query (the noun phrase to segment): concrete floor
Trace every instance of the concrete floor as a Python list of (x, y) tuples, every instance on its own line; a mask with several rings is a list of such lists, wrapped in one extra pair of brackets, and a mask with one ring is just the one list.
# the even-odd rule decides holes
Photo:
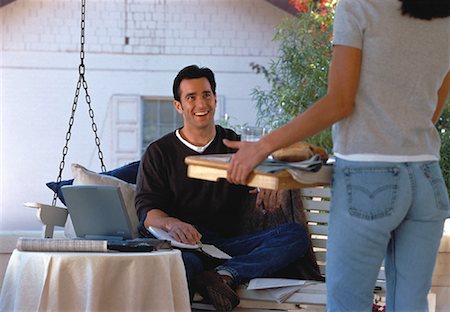
[[(446, 250), (439, 253), (434, 272), (433, 277), (431, 293), (435, 294), (435, 299), (434, 296), (430, 296), (429, 299), (433, 300), (434, 298), (436, 301), (435, 312), (450, 312), (450, 250)], [(303, 306), (303, 304), (299, 310), (293, 310), (293, 311), (316, 312), (325, 312), (326, 310), (325, 306), (316, 306), (312, 305), (308, 306)], [(233, 311), (240, 312), (260, 312), (271, 311), (269, 310), (265, 310), (238, 308)], [(431, 309), (430, 312), (434, 312)]]
[(433, 274), (432, 288), (431, 291), (436, 294), (436, 312), (450, 312), (450, 251), (445, 252), (440, 252), (437, 260), (435, 270)]

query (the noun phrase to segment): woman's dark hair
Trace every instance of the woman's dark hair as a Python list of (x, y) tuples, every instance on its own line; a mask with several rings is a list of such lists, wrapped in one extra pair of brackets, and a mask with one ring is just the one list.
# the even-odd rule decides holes
[(176, 101), (180, 101), (180, 92), (179, 88), (182, 80), (187, 79), (207, 78), (210, 84), (212, 91), (215, 96), (216, 92), (216, 84), (214, 74), (210, 68), (204, 67), (200, 68), (196, 65), (191, 65), (182, 69), (177, 75), (174, 80), (173, 85), (173, 96)]
[(433, 18), (441, 18), (450, 16), (450, 5), (449, 0), (398, 0), (402, 3), (401, 10), (403, 15), (408, 15), (417, 18), (426, 20), (430, 20)]

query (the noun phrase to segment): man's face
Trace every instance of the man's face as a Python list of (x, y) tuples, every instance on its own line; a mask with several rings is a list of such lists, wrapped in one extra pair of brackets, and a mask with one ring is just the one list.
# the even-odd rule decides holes
[(207, 78), (199, 78), (195, 79), (185, 79), (180, 82), (180, 102), (175, 100), (174, 103), (176, 109), (183, 117), (184, 127), (200, 129), (214, 126), (214, 116), (216, 105), (216, 98), (212, 90), (209, 82)]

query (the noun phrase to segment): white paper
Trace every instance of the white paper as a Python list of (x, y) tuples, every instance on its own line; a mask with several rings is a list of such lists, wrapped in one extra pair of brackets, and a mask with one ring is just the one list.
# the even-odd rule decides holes
[(299, 286), (287, 286), (285, 287), (271, 288), (257, 291), (264, 291), (268, 293), (271, 297), (272, 298), (279, 303), (281, 303), (285, 301), (293, 294), (303, 287), (302, 285), (297, 285)]
[(231, 154), (208, 154), (210, 155), (206, 155), (202, 156), (202, 159), (205, 160), (221, 162), (227, 163), (230, 162), (231, 158)]
[(172, 246), (174, 247), (188, 249), (195, 249), (200, 250), (204, 252), (213, 257), (220, 259), (231, 259), (232, 257), (219, 249), (213, 245), (205, 244), (200, 245), (196, 244), (193, 245), (189, 244), (182, 243), (173, 238), (169, 233), (162, 229), (150, 226), (148, 229), (152, 235), (153, 235), (157, 238), (162, 240), (166, 240), (170, 241)]
[(231, 259), (232, 257), (224, 252), (213, 245), (205, 244), (203, 244), (201, 248), (202, 251), (212, 256), (213, 257), (220, 259)]
[(166, 240), (170, 241), (172, 246), (180, 248), (191, 249), (199, 249), (199, 246), (196, 244), (192, 245), (190, 244), (186, 244), (178, 241), (169, 234), (169, 233), (162, 229), (150, 226), (148, 229), (150, 233), (156, 237), (157, 239)]
[(305, 284), (304, 280), (293, 279), (277, 278), (255, 278), (251, 280), (250, 280), (249, 284), (247, 288), (248, 289), (250, 290), (274, 288), (292, 286), (301, 286)]
[(319, 155), (315, 155), (310, 158), (309, 159), (297, 162), (292, 162), (280, 161), (272, 159), (266, 159), (262, 164), (262, 165), (269, 166), (273, 165), (274, 166), (285, 166), (287, 170), (287, 168), (292, 168), (301, 169), (307, 171), (317, 171), (317, 167), (321, 168), (320, 167), (323, 163)]

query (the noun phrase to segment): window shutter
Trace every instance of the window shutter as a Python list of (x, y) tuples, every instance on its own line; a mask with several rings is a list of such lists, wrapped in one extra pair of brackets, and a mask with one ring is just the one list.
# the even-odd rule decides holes
[(140, 159), (141, 155), (141, 112), (141, 97), (137, 95), (114, 95), (112, 98), (112, 114), (111, 118), (112, 122), (112, 162), (115, 167), (117, 167)]

